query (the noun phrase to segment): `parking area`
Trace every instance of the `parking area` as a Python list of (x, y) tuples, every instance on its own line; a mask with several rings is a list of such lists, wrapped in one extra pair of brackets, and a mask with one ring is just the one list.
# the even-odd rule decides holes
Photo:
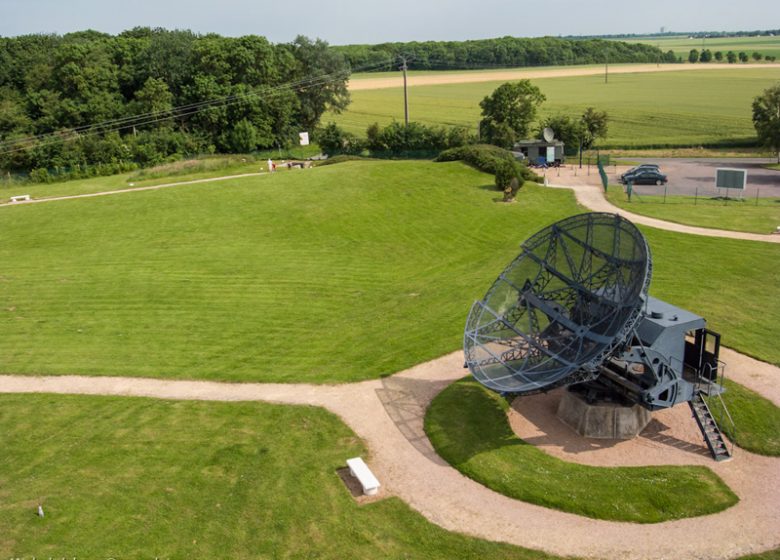
[[(742, 196), (753, 198), (757, 196), (764, 198), (780, 198), (780, 171), (767, 169), (763, 166), (776, 162), (772, 159), (747, 158), (693, 159), (663, 158), (654, 159), (636, 158), (637, 163), (651, 163), (659, 165), (661, 172), (668, 176), (667, 193), (678, 195), (726, 196), (725, 190), (721, 191), (715, 188), (716, 168), (726, 168), (747, 169), (747, 186)], [(635, 185), (634, 190), (640, 194), (663, 194), (664, 186), (646, 185)], [(740, 197), (739, 191), (730, 191), (727, 196)], [(628, 168), (617, 166), (617, 176)], [(607, 170), (614, 172), (615, 167), (611, 167)]]

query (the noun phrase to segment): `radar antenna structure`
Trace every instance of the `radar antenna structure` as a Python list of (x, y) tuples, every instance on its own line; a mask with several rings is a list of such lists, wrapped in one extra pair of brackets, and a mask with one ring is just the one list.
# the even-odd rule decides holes
[(601, 213), (588, 213), (565, 219), (542, 230), (523, 243), (521, 252), (498, 277), (483, 299), (474, 303), (467, 321), (464, 344), (467, 365), (476, 379), (489, 388), (499, 392), (526, 394), (563, 385), (596, 379), (600, 364), (626, 339), (638, 320), (651, 278), (651, 257), (645, 238), (631, 222), (617, 215)]
[(652, 257), (645, 237), (631, 222), (616, 214), (588, 213), (566, 218), (541, 230), (522, 244), (520, 253), (498, 277), (482, 299), (473, 304), (467, 319), (464, 337), (465, 364), (479, 383), (502, 394), (527, 395), (566, 385), (589, 403), (605, 401), (631, 406), (638, 404), (649, 412), (688, 402), (713, 456), (720, 460), (731, 456), (703, 398), (724, 392), (717, 380), (725, 365), (719, 361), (720, 335), (707, 329), (704, 318), (647, 295), (652, 275)]

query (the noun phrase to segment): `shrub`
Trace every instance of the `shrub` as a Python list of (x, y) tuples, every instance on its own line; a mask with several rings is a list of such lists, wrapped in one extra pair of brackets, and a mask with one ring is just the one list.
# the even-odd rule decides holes
[(534, 173), (524, 164), (516, 160), (512, 153), (507, 150), (492, 145), (478, 144), (450, 149), (442, 152), (436, 160), (440, 162), (453, 161), (463, 161), (469, 165), (481, 171), (495, 175), (508, 173), (504, 164), (508, 164), (520, 184), (524, 181), (542, 182), (542, 178)]

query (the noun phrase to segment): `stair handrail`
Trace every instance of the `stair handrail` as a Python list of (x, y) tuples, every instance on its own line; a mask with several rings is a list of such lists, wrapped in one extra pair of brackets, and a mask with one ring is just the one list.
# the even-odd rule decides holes
[[(707, 394), (709, 398), (717, 397), (719, 404), (719, 416), (716, 420), (720, 430), (724, 434), (728, 437), (728, 441), (730, 445), (729, 452), (733, 457), (734, 440), (736, 436), (736, 425), (724, 401), (720, 392), (713, 395)], [(722, 361), (718, 359), (715, 378), (722, 387), (725, 380), (725, 370), (726, 364)], [(724, 414), (730, 424), (727, 427), (724, 423)], [(712, 364), (705, 364), (709, 371), (712, 371)], [(712, 415), (712, 411), (708, 405), (707, 407)]]

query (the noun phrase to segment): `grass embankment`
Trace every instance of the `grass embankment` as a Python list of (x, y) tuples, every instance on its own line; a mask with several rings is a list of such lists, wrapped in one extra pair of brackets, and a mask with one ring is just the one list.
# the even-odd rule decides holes
[[(0, 459), (0, 550), (5, 558), (314, 558), (492, 558), (543, 559), (549, 555), (448, 532), (430, 523), (395, 497), (358, 507), (335, 472), (348, 457), (366, 454), (361, 442), (333, 415), (317, 408), (248, 403), (171, 402), (147, 399), (38, 395), (4, 395), (0, 397), (0, 430), (4, 447)], [(38, 503), (43, 505), (45, 518), (35, 516)]]
[[(780, 409), (771, 402), (752, 391), (727, 379), (725, 383), (727, 391), (721, 396), (734, 422), (735, 432), (727, 421), (719, 423), (732, 441), (739, 447), (758, 454), (772, 456), (780, 456)], [(707, 402), (716, 419), (720, 419), (722, 415), (722, 408), (718, 399), (712, 398)]]
[[(532, 80), (548, 98), (540, 110), (540, 116), (561, 113), (578, 116), (589, 106), (607, 110), (610, 117), (608, 139), (599, 143), (604, 147), (618, 146), (622, 148), (715, 145), (719, 146), (755, 143), (755, 131), (751, 118), (751, 105), (753, 98), (778, 80), (780, 72), (777, 68), (733, 70), (710, 70), (706, 72), (684, 71), (611, 75), (606, 85), (602, 76), (590, 76), (536, 79)], [(502, 82), (484, 82), (412, 87), (409, 91), (410, 119), (428, 124), (467, 126), (475, 132), (480, 116), (479, 102)], [(364, 136), (367, 126), (374, 122), (385, 125), (394, 120), (403, 121), (403, 87), (389, 89), (353, 91), (351, 106), (340, 115), (329, 114), (324, 117), (324, 122), (332, 120), (351, 132)]]
[[(181, 160), (135, 171), (111, 176), (105, 176), (51, 183), (0, 182), (0, 203), (8, 202), (12, 196), (28, 194), (34, 199), (48, 198), (119, 190), (137, 187), (142, 187), (235, 175), (247, 173), (256, 173), (267, 170), (266, 160), (270, 157), (279, 163), (276, 152), (259, 155), (217, 155), (194, 159)], [(293, 153), (308, 156), (318, 152), (318, 149), (298, 148)], [(279, 171), (287, 170), (280, 166)]]
[[(335, 382), (360, 380), (392, 373), (459, 348), (466, 311), (518, 251), (518, 243), (548, 224), (579, 211), (570, 192), (525, 185), (514, 204), (499, 204), (492, 178), (458, 163), (402, 162), (350, 162), (321, 168), (140, 193), (3, 208), (0, 256), (5, 266), (0, 278), (0, 371), (27, 374), (121, 375), (242, 381)], [(745, 285), (777, 285), (780, 247), (770, 244), (700, 238), (646, 229), (654, 257), (653, 294), (705, 316), (730, 346), (769, 362), (780, 363), (780, 349), (772, 342), (780, 314), (780, 302), (772, 290), (745, 291)]]
[(711, 228), (767, 234), (773, 232), (780, 224), (780, 199), (774, 198), (748, 199), (741, 201), (727, 201), (714, 199), (709, 197), (677, 196), (667, 196), (665, 202), (663, 196), (653, 195), (633, 195), (631, 203), (620, 185), (611, 185), (607, 195), (609, 201), (619, 207), (635, 213), (678, 223)]
[(454, 383), (436, 397), (430, 406), (425, 419), (425, 429), (434, 447), (442, 457), (465, 475), (502, 494), (531, 503), (599, 519), (650, 523), (714, 513), (735, 504), (738, 499), (718, 476), (705, 467), (664, 466), (600, 468), (569, 463), (548, 455), (517, 437), (509, 425), (506, 415), (509, 404), (501, 397), (471, 380)]

